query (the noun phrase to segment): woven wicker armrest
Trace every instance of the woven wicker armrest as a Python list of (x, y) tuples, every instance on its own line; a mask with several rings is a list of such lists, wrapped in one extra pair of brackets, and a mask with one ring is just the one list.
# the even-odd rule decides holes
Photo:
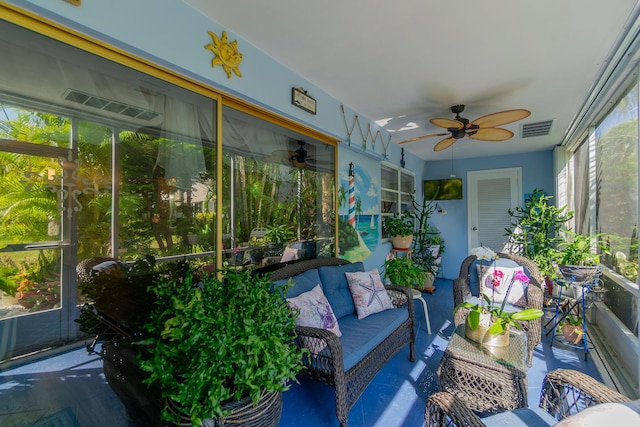
[(324, 341), (328, 348), (324, 350), (320, 355), (312, 355), (308, 362), (316, 369), (320, 369), (327, 372), (343, 372), (343, 355), (342, 346), (339, 337), (332, 332), (324, 329), (304, 326), (296, 326), (296, 332), (299, 338), (302, 337), (317, 339)]
[(584, 409), (601, 403), (630, 402), (631, 399), (615, 391), (588, 375), (578, 371), (565, 369), (559, 369), (548, 373), (545, 377), (542, 388), (539, 406), (557, 419), (562, 419), (579, 412)]
[(411, 290), (405, 287), (394, 285), (386, 285), (385, 287), (395, 308), (406, 306), (412, 303), (413, 298)]
[(478, 416), (465, 405), (464, 402), (451, 393), (445, 392), (438, 392), (431, 395), (428, 399), (426, 405), (424, 419), (424, 425), (428, 427), (443, 426), (461, 426), (480, 427), (485, 425)]

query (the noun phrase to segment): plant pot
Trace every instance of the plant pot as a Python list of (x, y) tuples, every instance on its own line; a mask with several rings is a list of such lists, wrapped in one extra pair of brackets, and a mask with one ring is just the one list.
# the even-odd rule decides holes
[[(254, 407), (252, 400), (248, 396), (243, 398), (238, 401), (231, 401), (224, 403), (222, 409), (225, 411), (232, 411), (229, 415), (223, 417), (202, 419), (202, 427), (214, 427), (230, 425), (244, 427), (277, 427), (280, 421), (282, 409), (282, 392), (265, 392)], [(180, 411), (180, 408), (171, 399), (167, 399), (166, 404), (167, 410), (174, 414), (178, 414), (181, 420), (175, 425), (182, 426), (192, 426), (191, 418), (186, 414)]]
[(563, 335), (565, 340), (569, 343), (575, 345), (579, 344), (583, 338), (583, 331), (581, 327), (569, 324), (566, 324), (561, 327), (561, 331)]
[(390, 238), (390, 240), (394, 248), (395, 249), (404, 250), (408, 250), (411, 246), (413, 239), (413, 235), (403, 236), (401, 236), (397, 235), (399, 236), (394, 236)]
[(416, 288), (423, 291), (431, 292), (436, 289), (434, 285), (433, 285), (435, 281), (435, 277), (433, 273), (427, 272), (425, 272), (426, 279), (425, 280), (423, 285), (421, 286), (415, 286), (415, 289)]
[(509, 325), (507, 325), (505, 331), (499, 334), (493, 334), (489, 333), (490, 326), (483, 325), (481, 319), (481, 324), (474, 330), (465, 321), (465, 336), (473, 341), (487, 346), (504, 347), (509, 345)]

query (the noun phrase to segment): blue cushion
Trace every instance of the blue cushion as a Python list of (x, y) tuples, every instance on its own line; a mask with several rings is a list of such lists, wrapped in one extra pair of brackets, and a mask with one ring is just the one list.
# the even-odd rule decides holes
[[(472, 295), (478, 296), (480, 292), (480, 287), (479, 283), (480, 279), (478, 275), (478, 265), (480, 261), (476, 260), (471, 264), (469, 274), (469, 287)], [(512, 268), (521, 266), (520, 264), (510, 259), (501, 258), (497, 260), (496, 259), (495, 264), (496, 267), (507, 267)], [(482, 261), (484, 266), (493, 266), (494, 264), (493, 262), (486, 261)], [(523, 267), (525, 273), (528, 277), (532, 277), (530, 273), (525, 267)]]
[(347, 371), (363, 358), (386, 338), (408, 318), (408, 310), (401, 308), (396, 309), (390, 309), (370, 315), (363, 319), (358, 319), (356, 314), (348, 315), (338, 320), (338, 322), (342, 335), (340, 339), (342, 345), (344, 369)]
[[(288, 289), (286, 297), (291, 298), (295, 297), (305, 292), (309, 291), (319, 284), (322, 286), (321, 280), (317, 269), (311, 269), (293, 277), (292, 278), (293, 285)], [(277, 288), (287, 283), (289, 279), (275, 280), (273, 287)]]
[(485, 425), (491, 427), (516, 427), (520, 426), (533, 427), (543, 427), (556, 425), (557, 421), (552, 416), (537, 406), (536, 408), (521, 408), (508, 412), (504, 412), (495, 414), (481, 419)]
[(337, 319), (355, 313), (355, 306), (348, 286), (348, 282), (344, 272), (359, 272), (364, 271), (364, 266), (361, 261), (356, 263), (346, 264), (338, 266), (324, 266), (318, 268), (318, 273), (321, 280), (324, 293), (332, 308)]

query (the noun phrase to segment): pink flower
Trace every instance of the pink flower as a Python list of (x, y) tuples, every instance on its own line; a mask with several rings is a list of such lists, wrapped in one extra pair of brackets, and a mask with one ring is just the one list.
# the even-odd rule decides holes
[(521, 270), (518, 270), (515, 274), (514, 279), (519, 281), (525, 284), (528, 284), (530, 281), (529, 277)]
[(492, 279), (492, 285), (494, 288), (498, 288), (500, 286), (502, 278), (504, 277), (504, 275), (503, 271), (499, 270), (495, 270)]

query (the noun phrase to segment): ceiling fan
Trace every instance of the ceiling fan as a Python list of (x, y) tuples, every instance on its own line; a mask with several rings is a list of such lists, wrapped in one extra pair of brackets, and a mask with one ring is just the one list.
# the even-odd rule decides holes
[(304, 147), (307, 143), (298, 139), (297, 142), (299, 148), (295, 150), (275, 150), (267, 160), (283, 164), (289, 164), (299, 169), (304, 169), (308, 166), (309, 162), (314, 162), (315, 160)]
[(289, 151), (289, 159), (294, 167), (301, 169), (307, 168), (307, 160), (312, 160), (308, 155), (308, 151), (304, 148), (305, 142), (298, 140), (297, 143), (301, 146), (297, 150), (293, 151)]
[(434, 145), (434, 151), (441, 151), (447, 149), (458, 140), (466, 136), (472, 139), (486, 141), (503, 141), (509, 139), (515, 135), (510, 130), (495, 127), (507, 124), (526, 118), (531, 114), (529, 110), (519, 109), (509, 110), (498, 112), (483, 116), (471, 122), (467, 119), (459, 115), (464, 111), (465, 105), (455, 105), (450, 108), (452, 113), (456, 114), (455, 119), (434, 118), (429, 120), (433, 125), (448, 129), (447, 132), (427, 135), (414, 138), (399, 142), (398, 144), (402, 144), (412, 142), (431, 137), (450, 135)]

